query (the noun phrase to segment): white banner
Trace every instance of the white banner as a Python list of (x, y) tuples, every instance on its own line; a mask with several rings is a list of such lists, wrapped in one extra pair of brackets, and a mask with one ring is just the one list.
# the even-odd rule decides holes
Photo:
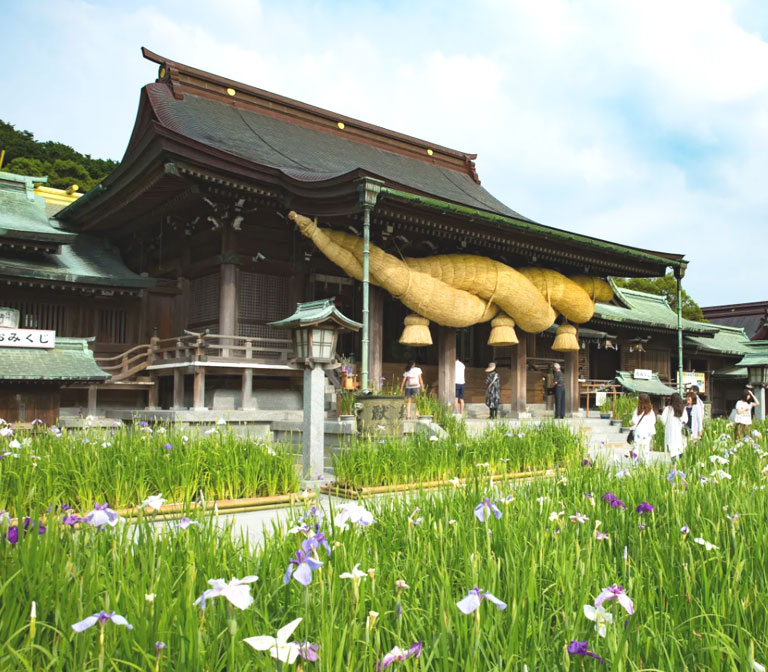
[(30, 348), (55, 348), (55, 342), (56, 332), (52, 330), (18, 329), (0, 328), (0, 348), (5, 347)]

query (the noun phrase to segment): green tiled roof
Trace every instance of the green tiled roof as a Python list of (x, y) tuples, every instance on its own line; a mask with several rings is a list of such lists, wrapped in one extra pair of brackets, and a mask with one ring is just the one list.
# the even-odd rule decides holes
[(96, 382), (104, 381), (110, 376), (96, 365), (92, 351), (88, 348), (88, 339), (78, 338), (61, 338), (57, 337), (55, 347), (51, 349), (33, 348), (0, 348), (0, 380), (9, 381), (73, 381)]
[(352, 320), (341, 313), (335, 305), (335, 297), (331, 298), (299, 303), (298, 302), (296, 311), (293, 315), (281, 320), (268, 323), (272, 328), (298, 328), (312, 325), (327, 321), (332, 321), (342, 327), (355, 331), (361, 330), (363, 325)]
[(18, 240), (52, 243), (64, 243), (72, 240), (76, 234), (63, 231), (52, 225), (47, 216), (45, 200), (34, 194), (34, 183), (47, 182), (47, 177), (28, 177), (0, 171), (0, 238), (10, 238)]
[(728, 366), (714, 371), (712, 375), (719, 378), (725, 378), (732, 381), (741, 380), (748, 380), (748, 372), (746, 367), (734, 366)]
[(626, 390), (633, 393), (645, 393), (654, 396), (665, 396), (675, 393), (677, 390), (662, 383), (659, 379), (657, 374), (653, 372), (651, 380), (642, 380), (634, 379), (631, 372), (617, 371), (616, 382)]
[(117, 250), (104, 241), (85, 234), (78, 234), (70, 244), (62, 245), (60, 254), (47, 254), (32, 258), (11, 257), (7, 252), (0, 256), (0, 275), (96, 285), (111, 287), (150, 287), (156, 283), (153, 279), (139, 276), (126, 267)]
[(750, 342), (743, 328), (732, 327), (716, 324), (711, 324), (716, 330), (712, 337), (690, 336), (686, 335), (684, 339), (684, 347), (691, 347), (698, 351), (716, 354), (731, 355), (744, 355), (754, 350), (754, 346)]
[[(664, 297), (619, 287), (612, 283), (616, 303), (595, 303), (594, 319), (612, 322), (620, 324), (644, 326), (672, 330), (677, 330), (677, 314), (669, 305)], [(717, 328), (713, 325), (682, 319), (682, 330), (689, 334), (716, 334)]]
[(768, 341), (752, 341), (750, 351), (735, 365), (744, 367), (753, 366), (768, 366)]

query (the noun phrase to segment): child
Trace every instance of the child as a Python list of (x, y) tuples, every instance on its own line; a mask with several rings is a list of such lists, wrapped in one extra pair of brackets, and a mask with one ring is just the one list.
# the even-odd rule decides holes
[(405, 393), (406, 399), (406, 419), (411, 420), (411, 406), (412, 398), (416, 396), (423, 387), (422, 370), (416, 366), (414, 360), (410, 360), (406, 366), (401, 383), (401, 394)]

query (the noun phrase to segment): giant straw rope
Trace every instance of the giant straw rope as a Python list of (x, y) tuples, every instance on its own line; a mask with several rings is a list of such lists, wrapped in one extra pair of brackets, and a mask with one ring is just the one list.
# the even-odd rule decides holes
[[(537, 268), (514, 269), (502, 263), (482, 256), (462, 254), (437, 255), (432, 257), (399, 259), (371, 243), (370, 248), (369, 279), (372, 284), (382, 287), (417, 315), (447, 327), (466, 327), (490, 320), (500, 313), (509, 317), (495, 323), (494, 328), (503, 326), (505, 337), (491, 336), (495, 344), (513, 344), (516, 340), (513, 327), (515, 323), (524, 331), (534, 333), (544, 331), (554, 323), (558, 312), (571, 322), (584, 323), (593, 316), (595, 300), (606, 301), (612, 297), (612, 289), (604, 279), (578, 275), (571, 279), (551, 269)], [(289, 217), (326, 257), (355, 279), (362, 280), (363, 239), (345, 232), (319, 228), (316, 221), (291, 211)], [(565, 349), (579, 348), (575, 335), (566, 341)], [(412, 320), (411, 328), (426, 330), (428, 338), (428, 328), (417, 320)]]

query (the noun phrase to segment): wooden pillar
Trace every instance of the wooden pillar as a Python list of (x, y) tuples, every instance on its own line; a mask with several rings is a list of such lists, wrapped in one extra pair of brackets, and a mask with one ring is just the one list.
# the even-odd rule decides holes
[(381, 378), (383, 374), (383, 314), (384, 290), (378, 287), (370, 287), (369, 340), (369, 388), (375, 391), (381, 388)]
[(183, 368), (176, 368), (174, 371), (173, 404), (173, 408), (177, 410), (184, 408), (184, 387), (185, 377)]
[(439, 400), (449, 408), (453, 408), (455, 397), (455, 371), (456, 349), (456, 328), (438, 326), (438, 394)]
[(87, 398), (87, 415), (91, 416), (95, 416), (97, 408), (97, 385), (91, 385), (88, 387)]
[[(253, 385), (253, 368), (243, 368), (241, 387), (241, 410), (253, 410), (253, 397), (252, 393)], [(252, 359), (252, 343), (249, 338), (245, 343), (245, 358), (249, 360)]]
[(511, 374), (510, 378), (511, 386), (511, 414), (513, 418), (519, 417), (521, 413), (526, 412), (527, 402), (527, 349), (528, 335), (521, 332), (519, 335), (519, 343), (513, 347), (513, 353), (511, 359)]
[(200, 366), (196, 366), (194, 376), (193, 399), (193, 410), (207, 410), (205, 404), (205, 367)]
[(236, 265), (229, 263), (223, 263), (220, 267), (220, 293), (219, 316), (219, 333), (223, 335), (236, 335), (237, 302), (236, 281), (237, 268)]
[(148, 391), (148, 409), (153, 410), (159, 408), (159, 376), (153, 373), (149, 375), (152, 384)]
[(580, 403), (579, 386), (579, 351), (571, 351), (565, 353), (565, 365), (566, 393), (566, 416), (578, 411)]

